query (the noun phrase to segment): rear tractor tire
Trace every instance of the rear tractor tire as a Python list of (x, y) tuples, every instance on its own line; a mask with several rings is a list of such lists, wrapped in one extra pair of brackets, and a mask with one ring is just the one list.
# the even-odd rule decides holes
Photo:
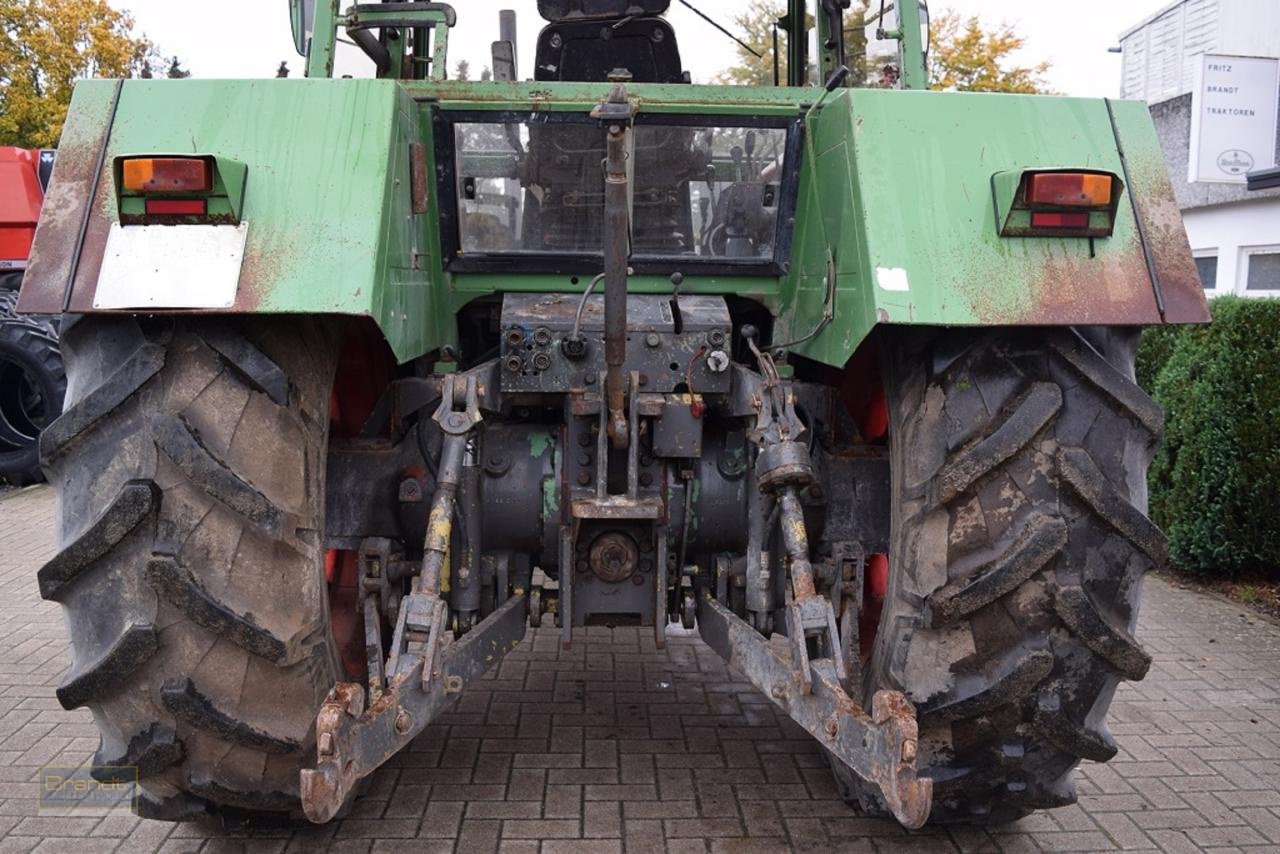
[[(920, 725), (919, 772), (935, 781), (931, 822), (972, 821), (999, 823), (1076, 800), (1072, 772), (1081, 759), (1106, 761), (1117, 749), (1104, 720), (1119, 680), (1143, 679), (1151, 660), (1133, 637), (1142, 575), (1166, 560), (1166, 539), (1146, 516), (1146, 472), (1162, 430), (1162, 411), (1133, 381), (1137, 330), (1085, 328), (1044, 330), (956, 330), (898, 337), (886, 347), (886, 388), (889, 404), (893, 509), (889, 584), (873, 648), (864, 670), (864, 701), (883, 688), (904, 691), (916, 706)], [(842, 765), (833, 763), (843, 795), (873, 813), (885, 810)]]
[(322, 542), (328, 409), (340, 339), (336, 329), (319, 320), (275, 319), (145, 321), (87, 316), (66, 330), (63, 340), (69, 374), (68, 409), (44, 434), (40, 443), (46, 471), (58, 494), (59, 553), (38, 573), (41, 595), (62, 604), (73, 651), (73, 667), (56, 693), (65, 709), (89, 707), (102, 737), (94, 765), (137, 767), (140, 815), (171, 820), (299, 815), (298, 770), (313, 754), (315, 713), (341, 671), (331, 632)]

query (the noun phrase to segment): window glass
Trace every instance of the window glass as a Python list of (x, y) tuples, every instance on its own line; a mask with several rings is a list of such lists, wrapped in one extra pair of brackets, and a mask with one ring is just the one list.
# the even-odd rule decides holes
[(1216, 285), (1218, 262), (1218, 256), (1210, 256), (1196, 257), (1195, 262), (1203, 288), (1207, 290), (1211, 290), (1215, 289)]
[[(521, 191), (519, 160), (528, 147), (530, 129), (524, 124), (466, 123), (455, 126), (455, 143), (458, 154), (458, 177), (459, 227), (462, 252), (500, 252), (521, 250), (521, 226), (528, 195)], [(598, 206), (602, 213), (602, 198)]]
[[(633, 257), (661, 259), (670, 257), (751, 262), (771, 261), (775, 256), (779, 205), (782, 199), (788, 129), (669, 125), (646, 123), (635, 126), (630, 156)], [(552, 255), (601, 254), (603, 249), (605, 133), (597, 123), (459, 122), (455, 128), (460, 254), (529, 253)]]
[(1248, 255), (1247, 283), (1246, 288), (1250, 291), (1280, 291), (1280, 251), (1275, 252), (1266, 252), (1252, 253)]
[(773, 256), (787, 132), (781, 128), (689, 128), (641, 126), (636, 129), (637, 185), (634, 214), (635, 222), (634, 253), (641, 256), (679, 254), (710, 258), (767, 259)]

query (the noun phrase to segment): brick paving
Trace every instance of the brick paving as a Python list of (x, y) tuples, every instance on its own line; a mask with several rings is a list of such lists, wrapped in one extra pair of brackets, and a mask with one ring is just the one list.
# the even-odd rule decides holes
[(1280, 839), (1280, 627), (1227, 602), (1150, 578), (1138, 635), (1155, 659), (1147, 681), (1119, 689), (1110, 719), (1121, 753), (1108, 765), (1084, 764), (1078, 776), (1080, 803), (996, 829), (964, 828), (908, 834), (890, 822), (861, 817), (836, 798), (822, 756), (811, 741), (694, 637), (675, 636), (663, 653), (640, 630), (589, 630), (571, 653), (560, 651), (553, 633), (537, 632), (388, 767), (381, 770), (351, 816), (327, 826), (260, 830), (238, 837), (197, 826), (148, 822), (120, 813), (99, 817), (37, 815), (35, 774), (40, 764), (79, 765), (91, 758), (98, 739), (88, 711), (65, 712), (52, 693), (68, 663), (59, 608), (38, 598), (34, 571), (52, 552), (52, 496), (46, 488), (0, 495), (0, 852), (333, 851), (501, 852), (541, 854), (827, 851), (1278, 851)]

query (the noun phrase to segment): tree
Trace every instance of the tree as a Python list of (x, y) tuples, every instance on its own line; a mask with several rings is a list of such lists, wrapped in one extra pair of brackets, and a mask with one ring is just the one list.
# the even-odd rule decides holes
[[(738, 45), (736, 64), (716, 77), (716, 82), (729, 85), (774, 86), (774, 24), (786, 15), (788, 5), (782, 0), (750, 0), (742, 11), (732, 19), (738, 36), (754, 53)], [(843, 30), (851, 74), (848, 85), (860, 85), (865, 79), (865, 9), (856, 4), (844, 14)], [(779, 66), (781, 81), (785, 86), (787, 72), (787, 32), (780, 30), (778, 36), (780, 57)], [(814, 22), (810, 15), (808, 25), (813, 28)]]
[(455, 79), (462, 81), (466, 81), (470, 80), (470, 64), (468, 60), (463, 59), (458, 61), (455, 67)]
[(290, 75), (290, 70), (286, 61), (282, 61), (276, 73), (276, 78), (281, 79), (288, 78)]
[(154, 47), (144, 36), (134, 36), (132, 16), (112, 9), (105, 0), (0, 0), (0, 144), (32, 148), (52, 147), (57, 144), (76, 79), (92, 77), (131, 77), (150, 70), (150, 59), (156, 55)]
[(1024, 46), (1025, 38), (1017, 34), (1012, 25), (1003, 22), (989, 31), (983, 29), (977, 16), (962, 19), (956, 12), (950, 11), (935, 16), (931, 22), (930, 87), (939, 90), (1049, 94), (1043, 75), (1052, 67), (1048, 61), (1030, 67), (1011, 64), (1011, 55)]
[[(717, 82), (733, 85), (758, 86), (772, 86), (774, 81), (773, 36), (773, 26), (786, 12), (785, 4), (774, 0), (750, 0), (742, 11), (733, 17), (733, 23), (739, 37), (756, 52), (758, 56), (738, 45), (737, 50), (737, 63), (717, 77)], [(779, 45), (784, 54), (780, 60), (780, 67), (785, 78), (785, 34), (780, 34)]]

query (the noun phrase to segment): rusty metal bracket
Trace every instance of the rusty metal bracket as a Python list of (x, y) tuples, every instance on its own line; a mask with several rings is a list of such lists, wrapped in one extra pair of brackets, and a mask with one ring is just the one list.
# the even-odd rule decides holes
[(924, 826), (932, 806), (932, 779), (917, 777), (918, 726), (913, 705), (901, 692), (879, 691), (873, 696), (871, 715), (846, 693), (830, 659), (810, 660), (811, 691), (803, 691), (795, 673), (794, 662), (784, 660), (762, 635), (711, 596), (703, 596), (698, 602), (697, 623), (702, 639), (765, 694), (794, 721), (820, 741), (836, 760), (843, 762), (862, 780), (879, 791), (890, 812), (905, 828), (914, 829)]
[(393, 613), (394, 590), (391, 581), (394, 543), (388, 538), (366, 538), (361, 545), (359, 556), (358, 594), (356, 608), (364, 623), (367, 668), (368, 672), (367, 689), (371, 703), (376, 702), (385, 688), (384, 654), (382, 639), (382, 615)]
[(787, 605), (786, 620), (792, 647), (792, 667), (800, 690), (807, 695), (813, 688), (810, 661), (810, 644), (815, 655), (827, 661), (840, 684), (847, 680), (848, 674), (835, 613), (831, 600), (818, 594), (810, 554), (810, 544), (798, 491), (812, 483), (815, 477), (807, 445), (800, 440), (807, 428), (796, 413), (794, 390), (782, 381), (771, 356), (760, 351), (751, 337), (747, 342), (757, 360), (763, 381), (763, 391), (758, 400), (755, 426), (747, 435), (761, 448), (754, 465), (758, 490), (776, 498), (782, 540), (793, 590)]
[(468, 439), (482, 420), (479, 408), (478, 377), (473, 372), (463, 375), (449, 375), (443, 383), (440, 404), (432, 418), (444, 433), (438, 469), (436, 487), (430, 510), (424, 544), (422, 567), (412, 593), (403, 601), (392, 642), (392, 656), (387, 669), (392, 679), (414, 668), (422, 658), (421, 674), (425, 690), (436, 671), (435, 657), (443, 639), (448, 615), (447, 605), (440, 595), (441, 575), (449, 554), (455, 506)]
[(331, 820), (353, 794), (357, 783), (401, 750), (454, 700), (466, 685), (484, 673), (523, 640), (526, 623), (526, 599), (514, 596), (464, 637), (443, 647), (438, 658), (437, 678), (425, 682), (417, 676), (422, 659), (394, 676), (387, 690), (366, 709), (365, 690), (357, 683), (339, 683), (332, 689), (322, 705), (316, 720), (317, 768), (301, 770), (301, 800), (306, 817), (317, 824)]

